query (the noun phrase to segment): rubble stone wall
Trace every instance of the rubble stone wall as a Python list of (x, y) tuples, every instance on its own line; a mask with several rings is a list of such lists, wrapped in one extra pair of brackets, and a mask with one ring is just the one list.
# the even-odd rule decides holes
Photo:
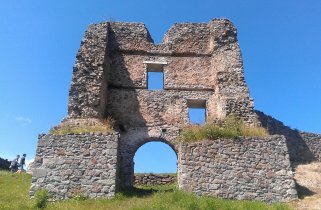
[(107, 42), (108, 42), (107, 32), (108, 28), (108, 23), (102, 23), (100, 24), (94, 24), (88, 27), (77, 54), (75, 64), (73, 68), (73, 74), (69, 92), (68, 111), (68, 117), (71, 118), (104, 117), (105, 111), (107, 85), (107, 73), (109, 66)]
[(321, 134), (318, 134), (306, 132), (302, 132), (298, 130), (289, 127), (285, 125), (280, 121), (268, 115), (267, 115), (260, 111), (255, 111), (259, 121), (264, 128), (266, 128), (269, 133), (273, 135), (275, 134), (280, 135), (285, 135), (286, 141), (288, 148), (291, 162), (295, 164), (300, 163), (304, 163), (314, 161), (321, 161)]
[(162, 185), (173, 184), (177, 182), (177, 178), (176, 174), (156, 174), (150, 173), (148, 174), (144, 173), (142, 174), (135, 174), (135, 179), (134, 184), (137, 185)]
[[(187, 124), (189, 123), (188, 108), (188, 99), (199, 99), (208, 100), (212, 92), (210, 91), (181, 91), (177, 90), (159, 91), (151, 91), (140, 89), (136, 90), (130, 89), (125, 90), (117, 89), (110, 89), (109, 91), (107, 109), (107, 113), (119, 123), (127, 127), (138, 127), (166, 125), (177, 126)], [(211, 113), (207, 112), (207, 117), (211, 117)], [(211, 105), (208, 103), (207, 107)]]
[[(115, 88), (120, 92), (122, 91), (147, 89), (148, 62), (161, 62), (164, 74), (164, 93), (175, 90), (182, 91), (198, 91), (197, 99), (207, 100), (207, 109), (210, 116), (221, 118), (229, 114), (237, 114), (247, 122), (252, 124), (256, 122), (255, 115), (253, 115), (253, 104), (249, 94), (248, 88), (245, 82), (243, 64), (240, 50), (237, 40), (237, 32), (231, 22), (225, 19), (214, 19), (208, 23), (182, 23), (174, 24), (165, 35), (161, 44), (155, 45), (147, 29), (143, 23), (132, 23), (110, 22), (91, 25), (86, 32), (78, 52), (69, 95), (68, 118), (105, 118), (108, 114), (110, 105), (117, 106), (121, 102), (109, 100)], [(138, 104), (144, 100), (157, 100), (153, 98), (143, 98), (150, 96), (145, 94), (140, 97), (132, 97), (126, 98), (127, 103)], [(179, 112), (180, 123), (185, 123), (186, 106), (182, 105)], [(181, 99), (186, 100), (189, 95), (175, 94)], [(211, 97), (203, 97), (203, 92), (210, 92)], [(143, 115), (148, 115), (147, 109), (141, 109)], [(163, 96), (170, 100), (171, 94)], [(146, 124), (153, 124), (147, 119)]]
[(300, 150), (302, 147), (303, 149), (307, 147), (308, 149), (309, 150), (304, 153), (311, 153), (312, 155), (312, 159), (310, 160), (304, 160), (307, 161), (311, 161), (315, 160), (317, 161), (321, 161), (321, 134), (318, 134), (306, 132), (300, 132), (300, 135), (303, 140), (304, 140), (304, 144), (302, 141), (298, 146), (298, 150)]
[(30, 190), (30, 195), (33, 196), (38, 189), (46, 189), (53, 195), (54, 199), (64, 199), (71, 198), (76, 195), (82, 194), (90, 198), (103, 197), (113, 197), (117, 189), (116, 183), (118, 170), (117, 162), (118, 144), (118, 134), (89, 134), (61, 135), (49, 135), (39, 136), (36, 155), (32, 171), (32, 184)]
[(284, 136), (276, 136), (264, 138), (241, 138), (236, 140), (228, 139), (221, 139), (213, 141), (209, 141), (190, 143), (184, 143), (179, 147), (178, 174), (178, 185), (181, 189), (195, 193), (199, 195), (215, 196), (232, 199), (252, 199), (270, 202), (280, 201), (282, 202), (297, 199), (297, 194), (288, 152)]

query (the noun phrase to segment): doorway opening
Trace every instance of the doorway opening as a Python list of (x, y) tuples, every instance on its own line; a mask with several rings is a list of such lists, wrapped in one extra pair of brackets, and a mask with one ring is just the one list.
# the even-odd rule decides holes
[(146, 143), (139, 147), (135, 154), (133, 159), (134, 167), (134, 182), (133, 184), (136, 189), (144, 188), (156, 190), (172, 190), (176, 188), (177, 182), (177, 155), (174, 149), (168, 144), (160, 140), (154, 140), (151, 142)]

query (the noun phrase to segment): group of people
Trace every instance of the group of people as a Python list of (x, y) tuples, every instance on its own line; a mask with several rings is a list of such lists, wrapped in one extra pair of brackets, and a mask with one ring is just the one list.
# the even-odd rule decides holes
[(20, 160), (19, 162), (20, 155), (16, 155), (18, 156), (13, 160), (11, 162), (10, 168), (9, 166), (11, 172), (13, 172), (13, 173), (18, 171), (19, 168), (21, 170), (19, 171), (24, 171), (23, 167), (25, 164), (25, 162), (26, 154), (23, 154), (23, 155)]

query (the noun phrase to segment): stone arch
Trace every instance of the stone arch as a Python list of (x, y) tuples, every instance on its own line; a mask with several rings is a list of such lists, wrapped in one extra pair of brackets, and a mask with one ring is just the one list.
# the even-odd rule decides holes
[(171, 148), (175, 153), (178, 161), (179, 156), (178, 149), (178, 144), (176, 141), (177, 134), (169, 130), (163, 133), (164, 129), (155, 128), (148, 130), (142, 129), (138, 129), (132, 130), (120, 135), (119, 156), (119, 183), (121, 188), (127, 188), (133, 186), (134, 178), (134, 157), (138, 149), (145, 144), (151, 142), (162, 142), (166, 144), (171, 147)]
[(148, 143), (155, 142), (160, 142), (164, 143), (170, 147), (174, 152), (177, 158), (178, 158), (178, 152), (176, 147), (171, 143), (165, 139), (164, 138), (152, 137), (151, 138), (145, 139), (144, 140), (142, 143), (137, 145), (138, 146), (135, 151), (134, 154), (135, 155), (139, 148)]

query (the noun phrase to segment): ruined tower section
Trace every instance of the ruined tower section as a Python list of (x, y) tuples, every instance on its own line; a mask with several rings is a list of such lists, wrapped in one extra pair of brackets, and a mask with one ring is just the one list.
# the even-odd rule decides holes
[[(103, 118), (111, 115), (121, 127), (125, 128), (146, 126), (173, 125), (177, 126), (189, 123), (188, 114), (188, 107), (205, 106), (207, 118), (221, 118), (231, 114), (238, 115), (251, 124), (255, 122), (255, 118), (253, 114), (253, 103), (249, 96), (249, 92), (244, 79), (243, 66), (240, 49), (237, 40), (236, 30), (230, 21), (223, 19), (215, 19), (207, 23), (184, 23), (174, 24), (165, 35), (161, 44), (155, 45), (145, 25), (141, 23), (123, 23), (117, 22), (96, 24), (89, 27), (79, 49), (73, 72), (72, 82), (69, 94), (68, 114), (67, 121), (72, 119)], [(148, 71), (163, 72), (163, 91), (148, 91)]]
[[(253, 103), (244, 79), (244, 72), (240, 48), (237, 41), (237, 31), (230, 21), (223, 19), (214, 19), (208, 23), (176, 23), (168, 30), (160, 44), (155, 44), (144, 24), (138, 23), (109, 22), (91, 25), (86, 32), (76, 57), (69, 94), (68, 115), (59, 126), (69, 132), (61, 134), (50, 133), (39, 136), (30, 191), (32, 197), (38, 189), (46, 188), (57, 199), (71, 198), (80, 193), (90, 198), (113, 197), (119, 189), (134, 186), (134, 156), (139, 147), (148, 142), (160, 141), (169, 145), (177, 155), (177, 182), (179, 188), (201, 195), (213, 195), (225, 198), (265, 200), (266, 201), (285, 201), (297, 198), (294, 181), (285, 140), (282, 136), (276, 136), (261, 138), (219, 139), (215, 141), (206, 141), (191, 143), (183, 143), (178, 140), (183, 127), (191, 123), (189, 110), (195, 108), (203, 108), (206, 120), (212, 120), (232, 114), (240, 117), (249, 125), (257, 122), (253, 109)], [(115, 121), (115, 130), (108, 132), (100, 132), (92, 128), (103, 119), (111, 116)], [(153, 73), (159, 73), (163, 76), (158, 82), (150, 79)], [(77, 132), (68, 129), (73, 126), (86, 129)], [(152, 88), (153, 83), (161, 84), (157, 91)]]
[(213, 115), (215, 117), (221, 118), (231, 114), (242, 117), (241, 118), (246, 122), (250, 124), (256, 124), (257, 122), (256, 118), (253, 112), (253, 100), (250, 98), (249, 91), (244, 78), (244, 70), (240, 47), (237, 40), (237, 29), (228, 21), (213, 20), (208, 25), (210, 29), (211, 37), (209, 45), (211, 53), (211, 70), (213, 73), (214, 79), (214, 86), (215, 92), (209, 100), (209, 110)]
[[(94, 122), (106, 117), (112, 117), (116, 123), (116, 130), (120, 132), (119, 151), (119, 182), (126, 187), (132, 185), (134, 180), (134, 165), (133, 158), (138, 148), (145, 143), (158, 139), (170, 145), (177, 153), (178, 149), (177, 137), (180, 133), (180, 129), (190, 123), (189, 114), (189, 108), (200, 108), (205, 109), (206, 120), (221, 118), (231, 114), (239, 116), (247, 123), (252, 124), (256, 123), (253, 111), (253, 105), (244, 77), (242, 58), (237, 39), (237, 31), (230, 21), (223, 19), (214, 19), (208, 23), (176, 23), (168, 30), (160, 44), (156, 45), (143, 23), (134, 23), (112, 22), (97, 24), (90, 26), (81, 43), (73, 73), (69, 97), (68, 116), (63, 123), (74, 123), (78, 125), (83, 123)], [(158, 90), (150, 90), (149, 77), (151, 72), (162, 73), (163, 77), (160, 82), (163, 86)]]
[(100, 118), (104, 117), (106, 104), (107, 82), (107, 74), (109, 62), (108, 57), (108, 50), (107, 46), (108, 40), (108, 23), (102, 23), (98, 25), (91, 25), (86, 32), (77, 55), (75, 64), (73, 68), (73, 73), (71, 85), (69, 93), (68, 110), (68, 118)]

